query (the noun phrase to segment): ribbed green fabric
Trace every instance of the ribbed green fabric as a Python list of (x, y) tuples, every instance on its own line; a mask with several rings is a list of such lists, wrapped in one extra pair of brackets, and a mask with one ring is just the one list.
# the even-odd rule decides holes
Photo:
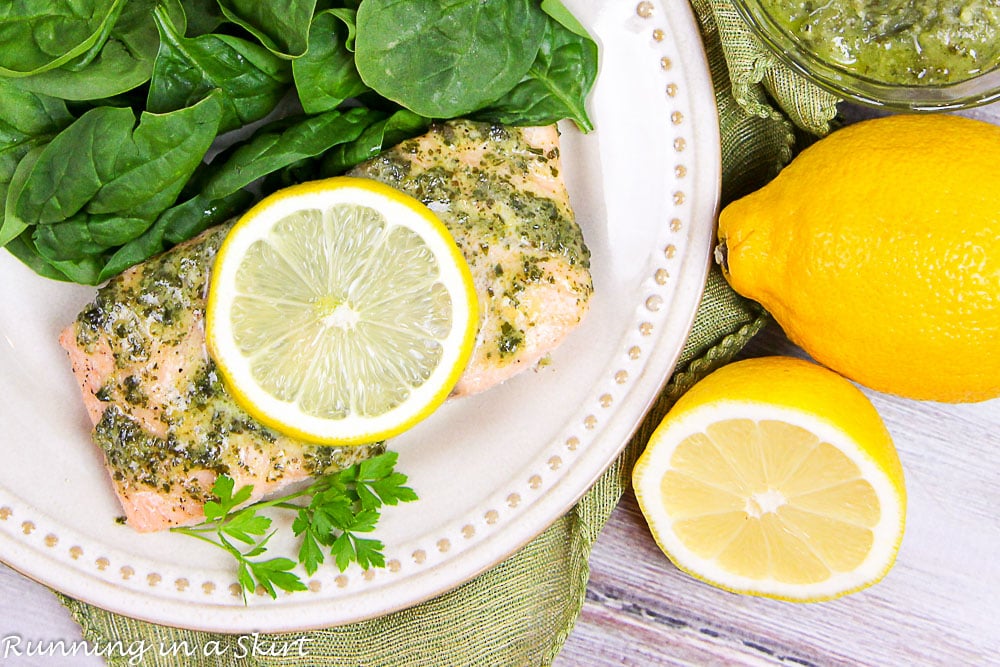
[[(689, 338), (673, 376), (626, 450), (578, 504), (536, 539), (502, 563), (455, 590), (410, 609), (360, 623), (325, 630), (269, 636), (261, 640), (289, 643), (302, 639), (307, 658), (292, 649), (288, 657), (241, 656), (240, 637), (186, 631), (154, 625), (117, 615), (69, 598), (62, 599), (83, 629), (85, 638), (102, 646), (114, 641), (163, 646), (218, 647), (213, 656), (165, 657), (151, 649), (141, 664), (166, 666), (237, 665), (426, 666), (431, 667), (547, 665), (552, 662), (570, 633), (583, 604), (589, 573), (588, 559), (592, 545), (628, 485), (631, 467), (653, 428), (676, 398), (701, 377), (730, 360), (765, 323), (767, 316), (760, 307), (735, 295), (716, 269), (712, 270)], [(778, 65), (749, 32), (727, 0), (693, 0), (715, 84), (722, 140), (723, 203), (766, 183), (791, 158), (798, 133), (825, 134), (835, 113), (835, 99)], [(128, 665), (128, 658), (111, 658), (111, 665)]]

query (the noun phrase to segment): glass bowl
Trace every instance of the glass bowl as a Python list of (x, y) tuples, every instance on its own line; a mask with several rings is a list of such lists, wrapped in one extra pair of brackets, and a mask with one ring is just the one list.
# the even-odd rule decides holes
[[(792, 69), (833, 94), (865, 105), (896, 110), (923, 111), (937, 111), (967, 108), (989, 103), (1000, 99), (1000, 54), (983, 71), (953, 82), (919, 84), (877, 79), (857, 72), (841, 62), (821, 54), (819, 48), (811, 46), (807, 41), (794, 33), (769, 11), (760, 0), (732, 0), (738, 12), (768, 49)], [(842, 0), (830, 0), (819, 4), (823, 9)], [(837, 44), (816, 42), (831, 50), (837, 48)], [(993, 39), (1000, 40), (1000, 28)]]

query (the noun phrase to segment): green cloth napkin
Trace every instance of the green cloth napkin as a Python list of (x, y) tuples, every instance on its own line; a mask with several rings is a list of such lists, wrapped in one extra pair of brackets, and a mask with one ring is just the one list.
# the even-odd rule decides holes
[[(364, 622), (317, 631), (267, 636), (265, 640), (293, 647), (286, 658), (255, 656), (238, 659), (240, 637), (178, 630), (131, 619), (64, 597), (63, 601), (83, 629), (84, 638), (101, 646), (120, 640), (125, 647), (141, 641), (153, 646), (219, 647), (222, 657), (162, 657), (156, 649), (146, 653), (142, 665), (207, 665), (462, 666), (497, 666), (546, 665), (553, 661), (573, 627), (583, 603), (589, 575), (588, 559), (593, 543), (627, 487), (633, 463), (655, 425), (678, 396), (704, 375), (729, 361), (768, 320), (758, 305), (736, 296), (713, 267), (690, 335), (675, 371), (652, 410), (619, 458), (573, 509), (513, 556), (459, 588), (415, 607)], [(692, 0), (707, 52), (716, 93), (722, 139), (723, 203), (746, 193), (772, 178), (805, 140), (828, 131), (836, 112), (836, 99), (783, 68), (755, 40), (727, 0)], [(128, 665), (128, 658), (111, 658), (110, 665)], [(309, 656), (300, 657), (295, 647), (302, 645)]]

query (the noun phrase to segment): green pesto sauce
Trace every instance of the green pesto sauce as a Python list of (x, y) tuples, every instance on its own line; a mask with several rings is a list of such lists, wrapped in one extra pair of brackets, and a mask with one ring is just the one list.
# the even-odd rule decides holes
[[(191, 443), (194, 447), (181, 447), (170, 439), (159, 438), (144, 431), (138, 423), (128, 417), (115, 405), (105, 410), (93, 433), (94, 441), (104, 452), (111, 473), (118, 482), (124, 480), (168, 492), (172, 490), (175, 482), (190, 484), (188, 479), (189, 473), (197, 469), (210, 469), (220, 473), (227, 473), (230, 468), (217, 462), (218, 451), (207, 443)], [(209, 499), (208, 490), (187, 489), (195, 499), (202, 501)]]
[(89, 352), (100, 338), (106, 337), (111, 340), (116, 365), (120, 368), (148, 361), (153, 344), (160, 347), (174, 345), (186, 336), (194, 322), (204, 316), (205, 288), (215, 255), (232, 224), (224, 224), (203, 235), (198, 243), (185, 245), (151, 259), (138, 269), (123, 274), (100, 289), (94, 302), (82, 311), (77, 319), (77, 343)]
[[(528, 192), (510, 179), (509, 173), (525, 174), (538, 165), (544, 166), (558, 158), (558, 151), (545, 152), (524, 143), (519, 134), (501, 126), (467, 121), (454, 121), (437, 126), (442, 145), (428, 150), (419, 150), (417, 140), (407, 141), (363, 165), (355, 174), (381, 181), (420, 200), (434, 210), (453, 234), (467, 256), (486, 251), (493, 245), (516, 242), (535, 250), (562, 255), (572, 264), (589, 268), (590, 254), (578, 226), (554, 200)], [(479, 163), (472, 167), (458, 161), (451, 150), (452, 146), (483, 144), (487, 147)], [(421, 168), (411, 160), (419, 152), (422, 160), (430, 163)], [(549, 169), (555, 177), (558, 173), (554, 166)]]
[(385, 450), (383, 442), (363, 447), (341, 447), (304, 444), (284, 439), (242, 411), (220, 386), (190, 405), (181, 418), (172, 419), (165, 438), (158, 437), (147, 432), (116, 404), (105, 410), (93, 433), (94, 441), (104, 453), (114, 478), (170, 492), (179, 483), (188, 495), (201, 503), (208, 498), (207, 490), (191, 487), (191, 473), (204, 470), (227, 475), (242, 467), (237, 446), (249, 446), (261, 453), (271, 454), (269, 470), (254, 472), (266, 474), (269, 480), (281, 479), (287, 466), (294, 465), (309, 475), (317, 475), (342, 469)]
[(517, 351), (524, 342), (523, 333), (508, 321), (504, 321), (501, 325), (500, 330), (500, 335), (497, 344), (497, 348), (500, 354), (501, 358), (509, 356)]
[(385, 452), (385, 442), (380, 442), (362, 447), (347, 448), (334, 446), (316, 445), (304, 448), (302, 458), (302, 465), (305, 470), (312, 475), (319, 475), (344, 469), (362, 460)]
[(942, 85), (966, 80), (1000, 65), (1000, 0), (970, 0), (963, 2), (947, 0), (801, 0), (790, 2), (783, 0), (761, 0), (761, 6), (786, 30), (792, 34), (821, 59), (878, 82), (912, 85)]

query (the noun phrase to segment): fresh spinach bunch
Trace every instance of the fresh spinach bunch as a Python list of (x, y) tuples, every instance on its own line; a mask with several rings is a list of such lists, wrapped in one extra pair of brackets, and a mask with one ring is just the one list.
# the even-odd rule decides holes
[(465, 116), (510, 124), (548, 124), (568, 117), (586, 132), (592, 128), (584, 104), (597, 72), (597, 46), (559, 0), (295, 0), (267, 4), (252, 0), (53, 0), (42, 9), (28, 10), (21, 3), (0, 13), (0, 190), (0, 244), (42, 276), (94, 285), (244, 210), (256, 198), (295, 182), (339, 174), (399, 141), (423, 132), (433, 120)]

